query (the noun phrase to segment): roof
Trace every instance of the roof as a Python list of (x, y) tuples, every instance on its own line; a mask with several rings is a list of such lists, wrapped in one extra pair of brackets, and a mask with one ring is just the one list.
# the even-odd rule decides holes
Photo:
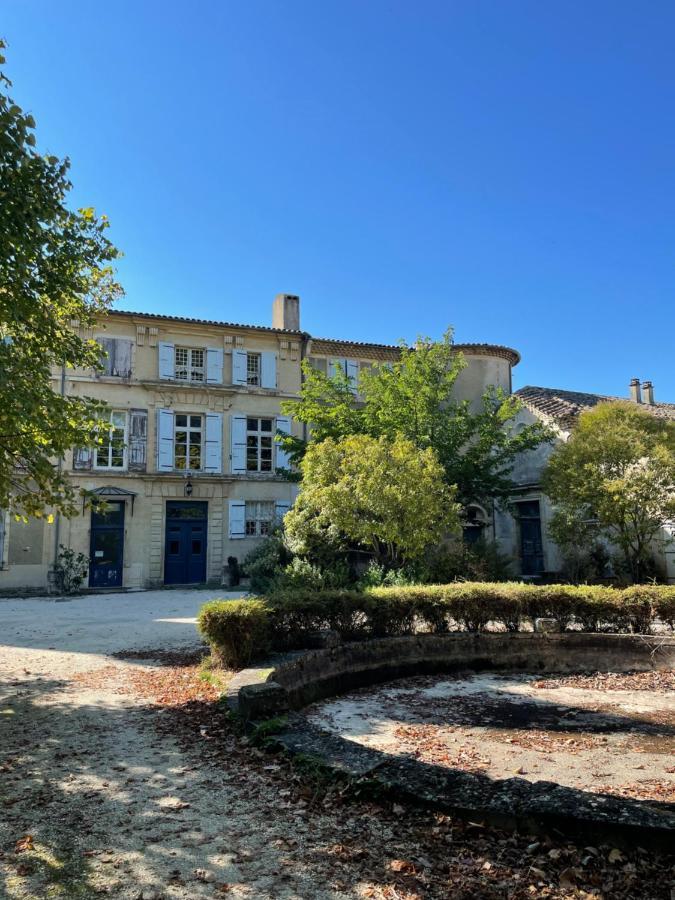
[(128, 316), (152, 320), (158, 320), (222, 327), (231, 329), (246, 330), (251, 330), (272, 333), (285, 334), (301, 336), (302, 332), (265, 326), (251, 325), (188, 317), (114, 309), (113, 309), (107, 311), (107, 315), (114, 316)]
[[(580, 413), (603, 402), (613, 402), (620, 401), (628, 403), (636, 402), (628, 398), (533, 386), (525, 386), (514, 393), (531, 412), (563, 428), (572, 427)], [(641, 408), (660, 418), (675, 419), (675, 403), (637, 404)]]
[[(156, 320), (221, 327), (229, 329), (250, 330), (269, 333), (293, 335), (299, 337), (306, 336), (311, 338), (315, 352), (327, 355), (346, 355), (353, 351), (357, 357), (384, 359), (396, 359), (400, 351), (399, 346), (375, 343), (351, 341), (342, 339), (313, 337), (302, 332), (265, 326), (244, 324), (196, 318), (116, 309), (108, 310), (108, 316), (127, 316), (151, 320)], [(521, 357), (517, 351), (506, 346), (481, 343), (454, 344), (455, 349), (468, 355), (494, 356), (507, 359), (513, 366), (517, 365)]]

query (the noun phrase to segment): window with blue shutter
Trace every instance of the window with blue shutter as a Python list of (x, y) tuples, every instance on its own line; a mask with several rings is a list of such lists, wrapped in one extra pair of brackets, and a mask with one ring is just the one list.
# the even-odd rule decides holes
[(247, 416), (235, 415), (230, 416), (230, 453), (231, 465), (230, 469), (233, 474), (242, 474), (246, 472), (247, 423)]
[(174, 465), (174, 414), (172, 410), (166, 409), (158, 409), (157, 414), (157, 471), (173, 471)]
[(246, 505), (244, 501), (236, 500), (230, 500), (228, 504), (228, 531), (230, 539), (243, 539), (246, 535), (245, 527)]
[(222, 473), (222, 414), (218, 413), (206, 413), (205, 440), (205, 454), (204, 471), (211, 473)]

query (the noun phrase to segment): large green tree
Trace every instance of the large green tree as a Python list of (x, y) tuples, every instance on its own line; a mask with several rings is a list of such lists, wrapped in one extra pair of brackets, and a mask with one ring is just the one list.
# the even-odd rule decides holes
[(349, 544), (371, 551), (378, 561), (392, 567), (419, 559), (430, 546), (438, 543), (447, 533), (459, 530), (458, 506), (454, 501), (454, 489), (445, 486), (443, 469), (433, 449), (420, 450), (410, 441), (399, 436), (393, 440), (383, 437), (378, 439), (365, 435), (355, 435), (336, 440), (330, 438), (310, 445), (302, 461), (302, 488), (294, 506), (285, 516), (284, 523), (288, 543), (295, 552), (306, 553), (316, 542), (317, 533), (325, 541), (326, 535), (343, 536)]
[(552, 523), (552, 534), (563, 544), (573, 541), (588, 543), (599, 536), (604, 537), (618, 548), (634, 581), (641, 581), (647, 571), (652, 543), (661, 529), (675, 521), (675, 422), (657, 417), (627, 401), (601, 404), (581, 414), (569, 440), (558, 445), (551, 456), (543, 480), (544, 489), (556, 506)]
[[(92, 209), (70, 210), (66, 204), (71, 185), (68, 175), (69, 161), (37, 152), (33, 117), (21, 109), (8, 94), (12, 84), (0, 69), (0, 509), (10, 507), (18, 515), (42, 515), (52, 507), (70, 515), (76, 510), (74, 493), (57, 462), (69, 448), (96, 440), (96, 417), (101, 405), (89, 399), (62, 396), (60, 372), (79, 367), (96, 367), (100, 361), (100, 347), (92, 340), (81, 338), (71, 324), (76, 320), (82, 330), (90, 327), (121, 292), (112, 265), (119, 253), (104, 234), (109, 224), (104, 216), (97, 217)], [(0, 41), (0, 65), (4, 65), (4, 43)]]
[[(512, 469), (518, 455), (539, 445), (548, 434), (538, 423), (514, 429), (514, 421), (520, 408), (520, 400), (492, 387), (484, 393), (480, 410), (472, 411), (469, 402), (457, 399), (454, 390), (457, 377), (465, 365), (463, 357), (453, 346), (452, 332), (448, 330), (440, 342), (419, 338), (413, 347), (401, 346), (398, 360), (361, 371), (358, 386), (359, 399), (355, 398), (353, 387), (345, 375), (338, 370), (325, 374), (311, 367), (307, 361), (303, 364), (304, 379), (299, 400), (283, 403), (285, 413), (310, 426), (310, 444), (357, 434), (393, 439), (400, 434), (420, 450), (432, 448), (443, 468), (446, 485), (456, 486), (458, 500), (463, 505), (488, 499), (506, 500), (513, 492)], [(297, 464), (307, 448), (304, 441), (285, 437), (284, 442)]]

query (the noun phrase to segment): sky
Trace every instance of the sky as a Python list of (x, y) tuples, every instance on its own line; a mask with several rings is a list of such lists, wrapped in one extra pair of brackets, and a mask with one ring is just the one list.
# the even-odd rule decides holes
[(301, 295), (301, 327), (317, 336), (386, 343), (440, 334), (453, 325), (457, 342), (487, 342), (511, 345), (523, 355), (513, 385), (530, 384), (627, 396), (630, 378), (653, 379), (657, 400), (675, 402), (675, 3), (613, 0), (442, 0), (283, 0), (160, 2), (3, 0), (0, 19), (13, 98), (37, 120), (38, 147), (72, 160), (73, 206), (92, 206), (111, 217), (110, 237), (124, 253), (118, 273), (127, 294), (119, 308), (270, 325), (272, 299), (279, 291)]

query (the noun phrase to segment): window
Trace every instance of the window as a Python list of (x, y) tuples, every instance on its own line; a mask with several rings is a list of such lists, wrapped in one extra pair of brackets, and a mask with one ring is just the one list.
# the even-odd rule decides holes
[(203, 421), (201, 415), (176, 414), (174, 424), (175, 454), (174, 468), (180, 470), (192, 470), (196, 471), (202, 469), (202, 451)]
[(246, 463), (246, 471), (269, 472), (273, 470), (272, 463), (274, 428), (274, 420), (270, 418), (249, 418), (247, 420)]
[(180, 380), (194, 382), (205, 382), (205, 353), (204, 349), (180, 347), (175, 347), (174, 355), (175, 373), (175, 379)]
[(126, 462), (127, 427), (127, 416), (125, 411), (112, 410), (103, 420), (101, 433), (102, 443), (95, 448), (94, 467), (98, 469), (124, 469)]
[(260, 370), (261, 358), (259, 353), (247, 353), (247, 384), (253, 386), (260, 386)]
[(275, 506), (273, 502), (263, 501), (247, 501), (245, 505), (245, 532), (247, 536), (265, 536), (270, 532), (275, 513)]

